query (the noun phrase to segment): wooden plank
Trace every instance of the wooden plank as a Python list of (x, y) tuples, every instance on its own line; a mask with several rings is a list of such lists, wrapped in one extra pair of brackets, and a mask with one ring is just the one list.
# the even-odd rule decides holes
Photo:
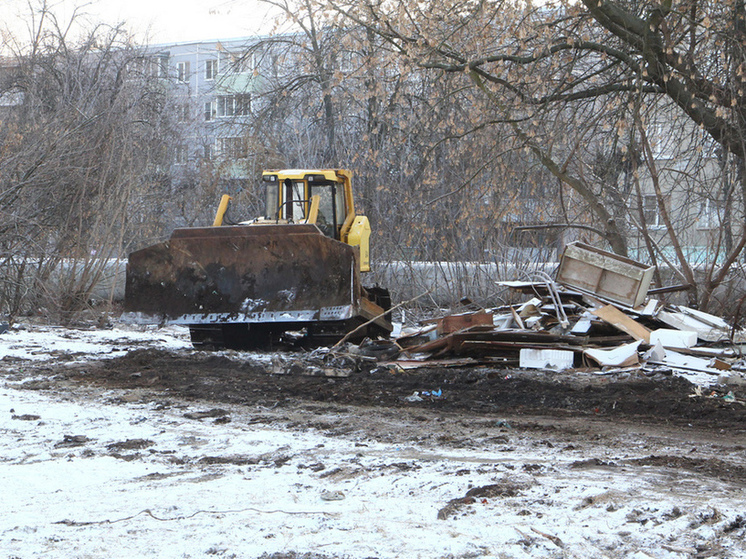
[(522, 320), (512, 305), (510, 309), (513, 319), (516, 323), (517, 325), (520, 330), (524, 330), (525, 326)]
[(590, 312), (598, 317), (622, 331), (628, 334), (637, 340), (642, 340), (649, 344), (651, 331), (628, 316), (612, 305), (608, 305)]
[(441, 336), (476, 326), (486, 326), (493, 327), (493, 313), (484, 311), (464, 314), (452, 315), (447, 316), (440, 319), (437, 324), (437, 333)]

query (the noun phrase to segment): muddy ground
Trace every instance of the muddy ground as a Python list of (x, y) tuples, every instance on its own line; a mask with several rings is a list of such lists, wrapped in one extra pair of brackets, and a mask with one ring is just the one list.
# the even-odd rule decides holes
[[(145, 408), (207, 426), (276, 427), (297, 433), (316, 432), (336, 440), (353, 442), (363, 457), (369, 444), (392, 444), (402, 454), (390, 459), (396, 480), (402, 480), (451, 452), (470, 456), (443, 480), (464, 480), (463, 487), (444, 497), (432, 496), (438, 513), (430, 520), (452, 528), (466, 522), (475, 506), (496, 507), (494, 513), (505, 516), (515, 508), (517, 517), (542, 523), (564, 538), (573, 538), (563, 514), (589, 518), (574, 529), (583, 533), (581, 542), (567, 543), (541, 528), (533, 538), (506, 538), (512, 552), (494, 544), (490, 551), (455, 554), (428, 552), (420, 557), (729, 557), (746, 557), (746, 510), (738, 505), (746, 491), (746, 404), (746, 386), (740, 373), (704, 389), (669, 371), (632, 370), (603, 375), (593, 371), (529, 371), (478, 365), (458, 368), (436, 366), (410, 370), (349, 358), (313, 358), (305, 354), (264, 355), (130, 347), (125, 339), (119, 358), (87, 359), (85, 355), (63, 354), (37, 363), (9, 357), (0, 361), (0, 371), (8, 382), (25, 390), (40, 391), (59, 399), (80, 398), (98, 405)], [(262, 559), (310, 558), (317, 559), (399, 556), (383, 550), (360, 554), (342, 545), (336, 553), (306, 544), (261, 554)], [(468, 493), (498, 487), (484, 482), (497, 474), (500, 480), (529, 477), (557, 497), (535, 496), (526, 487), (484, 496)], [(190, 469), (257, 467), (253, 461), (238, 462), (231, 452), (196, 459)], [(348, 466), (324, 468), (307, 460), (295, 467), (322, 484)], [(639, 475), (639, 493), (614, 486)], [(261, 466), (272, 470), (286, 465), (276, 460)], [(225, 553), (226, 557), (260, 557), (255, 555)], [(357, 474), (371, 476), (374, 469), (362, 469)], [(596, 533), (600, 520), (609, 523)]]
[[(590, 439), (636, 434), (640, 437), (674, 436), (685, 448), (686, 456), (670, 455), (671, 449), (656, 448), (656, 442), (649, 443), (651, 456), (637, 459), (638, 464), (688, 469), (746, 485), (746, 404), (746, 387), (740, 383), (717, 385), (703, 390), (669, 371), (632, 371), (603, 375), (596, 372), (571, 371), (567, 372), (516, 370), (477, 366), (461, 368), (427, 367), (408, 371), (350, 359), (330, 363), (311, 360), (299, 354), (255, 360), (239, 353), (179, 352), (155, 349), (139, 349), (115, 359), (82, 363), (70, 368), (65, 362), (43, 367), (50, 378), (91, 387), (117, 389), (150, 394), (149, 398), (171, 398), (207, 404), (219, 421), (221, 403), (273, 410), (272, 421), (291, 412), (302, 412), (294, 421), (335, 434), (368, 429), (368, 435), (381, 440), (431, 440), (447, 446), (466, 447), (481, 444), (480, 427), (494, 424), (494, 417), (510, 418), (511, 429), (518, 425), (535, 433), (561, 432), (573, 444)], [(333, 422), (313, 420), (314, 410), (334, 411), (339, 419)], [(380, 425), (371, 419), (379, 414), (395, 418), (403, 423), (394, 429), (386, 419)], [(716, 452), (700, 454), (698, 445), (704, 444)], [(724, 398), (729, 392), (736, 402)], [(327, 374), (350, 375), (336, 377)]]
[[(459, 368), (425, 367), (409, 371), (351, 359), (329, 364), (289, 353), (277, 358), (273, 364), (206, 352), (183, 354), (144, 348), (112, 360), (86, 363), (71, 373), (63, 364), (63, 377), (79, 382), (118, 388), (161, 391), (180, 398), (237, 404), (282, 406), (300, 402), (322, 402), (346, 405), (427, 410), (478, 415), (483, 414), (539, 415), (558, 417), (592, 417), (704, 428), (736, 434), (746, 432), (746, 405), (724, 399), (729, 391), (736, 400), (746, 399), (746, 387), (738, 383), (707, 388), (698, 397), (696, 387), (687, 380), (668, 371), (629, 371), (607, 375), (580, 371), (567, 372), (515, 370), (477, 366)], [(231, 356), (240, 357), (239, 353), (228, 352)], [(420, 399), (410, 398), (416, 391)]]

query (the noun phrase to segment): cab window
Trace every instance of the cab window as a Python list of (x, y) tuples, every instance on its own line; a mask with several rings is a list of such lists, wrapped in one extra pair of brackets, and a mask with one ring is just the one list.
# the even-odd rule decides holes
[(290, 222), (301, 220), (305, 218), (306, 205), (305, 192), (305, 185), (304, 181), (294, 181), (290, 179), (286, 179), (283, 183), (283, 213), (285, 218)]
[(341, 184), (331, 182), (324, 183), (311, 183), (310, 188), (310, 195), (320, 195), (319, 209), (316, 224), (323, 234), (332, 238), (339, 239), (339, 231), (346, 218), (344, 200), (344, 190)]
[(276, 219), (277, 217), (279, 197), (279, 186), (277, 182), (266, 182), (266, 204), (265, 217), (272, 219)]

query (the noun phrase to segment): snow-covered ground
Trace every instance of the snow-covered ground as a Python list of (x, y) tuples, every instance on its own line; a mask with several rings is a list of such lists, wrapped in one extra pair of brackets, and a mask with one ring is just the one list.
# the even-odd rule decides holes
[(151, 347), (167, 349), (185, 349), (191, 347), (188, 331), (185, 327), (171, 327), (160, 329), (150, 327), (82, 330), (51, 326), (22, 325), (5, 332), (0, 338), (0, 360), (19, 359), (36, 361), (53, 359), (62, 356), (68, 359), (77, 357), (86, 360), (119, 356), (136, 347)]
[[(40, 359), (54, 360), (61, 352), (79, 359), (117, 355), (122, 348), (152, 346), (189, 352), (184, 331), (141, 332), (122, 330), (96, 332), (56, 329), (32, 329), (0, 336), (0, 484), (3, 513), (0, 517), (0, 558), (231, 557), (366, 557), (618, 558), (746, 557), (743, 484), (722, 481), (693, 472), (633, 464), (652, 453), (676, 455), (705, 442), (658, 434), (653, 451), (649, 434), (633, 432), (601, 440), (580, 442), (561, 432), (538, 433), (513, 427), (503, 417), (481, 417), (478, 430), (485, 431), (477, 443), (460, 449), (444, 438), (396, 436), (406, 419), (365, 409), (302, 406), (297, 409), (268, 409), (257, 406), (221, 406), (222, 412), (210, 412), (213, 406), (67, 384), (41, 384), (37, 375), (21, 370)], [(343, 416), (368, 414), (380, 433), (390, 421), (392, 437), (373, 437), (363, 429), (333, 429)], [(474, 427), (462, 418), (427, 416), (416, 428), (436, 432), (447, 425), (469, 431)]]

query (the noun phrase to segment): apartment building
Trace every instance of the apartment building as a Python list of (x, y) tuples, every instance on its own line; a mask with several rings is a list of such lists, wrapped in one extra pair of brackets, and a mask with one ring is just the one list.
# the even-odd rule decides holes
[(147, 48), (145, 56), (135, 62), (141, 71), (152, 77), (163, 78), (167, 88), (166, 101), (174, 132), (169, 159), (171, 163), (169, 171), (173, 184), (186, 183), (196, 180), (206, 169), (218, 174), (225, 184), (235, 183), (237, 188), (248, 180), (256, 180), (259, 171), (254, 168), (255, 161), (247, 142), (248, 126), (256, 112), (259, 94), (263, 83), (260, 59), (262, 37), (246, 37), (227, 40), (201, 41), (153, 45)]

